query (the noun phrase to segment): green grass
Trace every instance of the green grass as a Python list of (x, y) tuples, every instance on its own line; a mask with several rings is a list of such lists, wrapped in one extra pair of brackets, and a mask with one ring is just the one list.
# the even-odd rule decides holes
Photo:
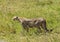
[[(0, 0), (0, 42), (6, 42), (4, 41), (9, 42), (60, 42), (60, 0)], [(34, 31), (32, 30), (30, 31), (32, 35), (30, 37), (27, 33), (27, 36), (26, 33), (24, 37), (22, 33), (21, 34), (22, 28), (21, 24), (17, 21), (13, 21), (12, 18), (14, 16), (16, 16), (28, 18), (38, 18), (42, 17), (46, 19), (47, 23), (47, 28), (49, 29), (53, 29), (52, 33), (45, 33), (47, 34), (43, 33), (42, 33), (38, 35), (34, 34)], [(16, 33), (15, 34), (12, 32), (16, 31)]]

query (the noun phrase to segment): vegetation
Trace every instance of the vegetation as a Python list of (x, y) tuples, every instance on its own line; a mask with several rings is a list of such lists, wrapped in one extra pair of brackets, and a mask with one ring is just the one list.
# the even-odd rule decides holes
[[(60, 0), (0, 0), (0, 42), (60, 42), (60, 21), (59, 23), (60, 19)], [(42, 17), (46, 19), (47, 23), (47, 25), (48, 29), (52, 29), (54, 30), (50, 33), (44, 33), (44, 32), (39, 34), (39, 35), (34, 34), (34, 31), (31, 29), (30, 33), (33, 34), (31, 36), (27, 34), (25, 36), (20, 32), (23, 30), (21, 24), (17, 21), (13, 21), (12, 18), (13, 16), (17, 16), (27, 18), (38, 18)], [(16, 30), (16, 34), (15, 32)]]

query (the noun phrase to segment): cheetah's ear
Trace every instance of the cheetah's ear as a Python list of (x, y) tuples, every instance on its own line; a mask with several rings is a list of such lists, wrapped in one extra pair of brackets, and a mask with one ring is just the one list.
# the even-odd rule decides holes
[(15, 17), (18, 18), (18, 17), (19, 16)]

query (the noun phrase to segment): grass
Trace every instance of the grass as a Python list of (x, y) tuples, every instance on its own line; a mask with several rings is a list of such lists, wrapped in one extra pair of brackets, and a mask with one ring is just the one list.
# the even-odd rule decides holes
[[(60, 42), (60, 0), (0, 0), (0, 42)], [(38, 35), (34, 34), (34, 31), (32, 30), (30, 31), (32, 35), (30, 36), (25, 34), (25, 36), (23, 36), (22, 32), (21, 34), (22, 28), (21, 24), (17, 21), (13, 21), (12, 18), (14, 16), (16, 16), (28, 18), (38, 18), (42, 17), (46, 19), (47, 23), (48, 30), (49, 29), (53, 29), (52, 33), (45, 33), (47, 34), (43, 33), (42, 33)], [(16, 31), (16, 33), (15, 34), (12, 32)]]

